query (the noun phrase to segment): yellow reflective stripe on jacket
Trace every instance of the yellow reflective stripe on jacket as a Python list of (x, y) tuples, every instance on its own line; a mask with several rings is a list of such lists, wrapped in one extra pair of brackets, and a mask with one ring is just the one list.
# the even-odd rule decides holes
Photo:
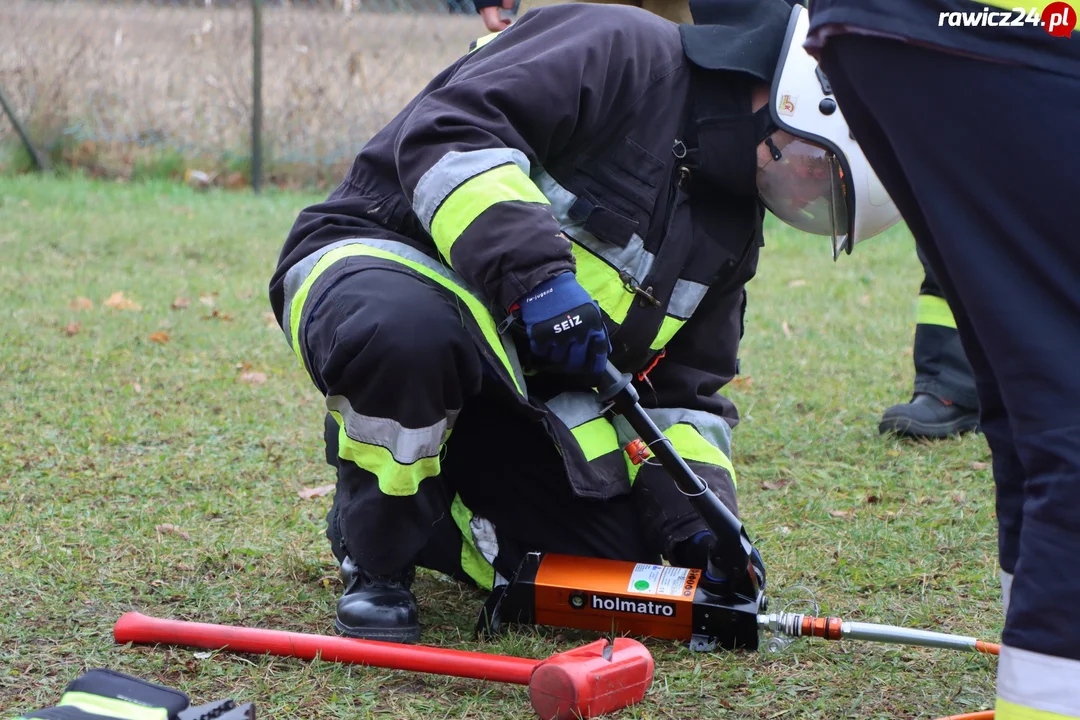
[[(644, 240), (634, 233), (624, 246), (601, 240), (584, 228), (584, 222), (571, 218), (570, 211), (578, 201), (578, 197), (562, 186), (544, 169), (536, 169), (531, 174), (532, 180), (550, 202), (552, 212), (565, 236), (570, 239), (577, 266), (576, 278), (614, 324), (622, 325), (636, 297), (627, 285), (628, 281), (644, 282), (657, 258), (644, 247)], [(709, 289), (705, 284), (680, 278), (676, 282), (668, 300), (665, 319), (650, 346), (654, 351), (662, 348), (676, 333), (693, 313)]]
[(586, 460), (590, 462), (599, 457), (620, 449), (618, 438), (614, 427), (608, 419), (601, 417), (578, 426), (571, 429), (571, 433), (577, 440), (585, 456)]
[(125, 720), (167, 720), (169, 712), (164, 708), (149, 707), (118, 699), (109, 698), (78, 691), (68, 691), (63, 694), (58, 706), (75, 707), (82, 711), (112, 718), (121, 718)]
[(650, 345), (650, 349), (655, 350), (660, 350), (670, 341), (679, 329), (685, 324), (686, 320), (675, 318), (668, 315), (663, 321), (656, 337)]
[(471, 43), (469, 53), (470, 54), (481, 48), (487, 44), (500, 34), (503, 31), (498, 31), (482, 37), (478, 38)]
[[(510, 360), (502, 344), (494, 319), (479, 300), (464, 288), (442, 274), (418, 262), (406, 258), (396, 253), (366, 244), (361, 239), (341, 245), (323, 254), (308, 274), (291, 300), (286, 299), (290, 306), (290, 337), (293, 348), (303, 368), (304, 364), (299, 337), (302, 312), (311, 288), (320, 275), (337, 262), (349, 257), (362, 256), (373, 257), (391, 261), (406, 266), (452, 292), (464, 302), (481, 330), (491, 350), (504, 366), (522, 395), (526, 395), (523, 380)], [(390, 241), (369, 240), (373, 244), (391, 245)]]
[(471, 524), (474, 516), (471, 510), (464, 504), (459, 495), (455, 495), (451, 505), (451, 514), (462, 536), (462, 543), (461, 564), (462, 570), (474, 580), (480, 588), (489, 591), (493, 589), (495, 577), (495, 570), (475, 544)]
[(447, 196), (432, 217), (430, 233), (443, 256), (450, 262), (452, 245), (484, 211), (499, 203), (516, 201), (549, 205), (548, 200), (517, 165), (510, 164), (493, 168), (471, 178), (460, 185)]
[(557, 417), (562, 424), (570, 430), (588, 462), (620, 450), (620, 441), (614, 425), (602, 412), (604, 408), (595, 392), (568, 391), (549, 399), (545, 404), (546, 408)]
[(621, 324), (625, 319), (634, 300), (634, 294), (626, 289), (616, 270), (575, 241), (571, 243), (572, 252), (576, 260), (576, 277), (579, 283), (614, 323)]
[(918, 300), (916, 319), (917, 324), (934, 325), (956, 329), (955, 319), (947, 301), (940, 297), (929, 295), (919, 295)]
[(365, 443), (350, 438), (347, 433), (341, 415), (335, 411), (330, 411), (339, 427), (338, 440), (338, 456), (375, 475), (381, 492), (391, 496), (410, 496), (416, 493), (422, 481), (428, 478), (437, 476), (441, 470), (439, 455), (421, 458), (410, 464), (401, 464), (396, 461), (390, 451), (382, 446)]

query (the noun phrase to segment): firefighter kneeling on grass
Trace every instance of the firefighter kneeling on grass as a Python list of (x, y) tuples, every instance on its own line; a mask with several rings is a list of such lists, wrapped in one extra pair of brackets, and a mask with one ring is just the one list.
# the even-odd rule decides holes
[(833, 238), (834, 250), (873, 236), (898, 218), (865, 162), (802, 46), (805, 24), (786, 0), (715, 0), (693, 6), (695, 25), (679, 26), (636, 7), (572, 4), (538, 8), (471, 50), (439, 75), (361, 151), (344, 181), (324, 202), (302, 210), (286, 242), (269, 290), (273, 309), (303, 369), (325, 397), (327, 461), (337, 467), (337, 487), (326, 530), (346, 583), (334, 626), (346, 636), (411, 643), (420, 637), (419, 611), (411, 587), (417, 565), (487, 589), (505, 582), (529, 550), (703, 568), (711, 539), (689, 503), (659, 466), (630, 464), (624, 449), (635, 437), (621, 420), (605, 414), (593, 389), (609, 358), (621, 371), (634, 373), (643, 405), (680, 454), (733, 512), (738, 512), (729, 438), (739, 413), (719, 392), (737, 373), (747, 283), (756, 273), (765, 208), (796, 228)]

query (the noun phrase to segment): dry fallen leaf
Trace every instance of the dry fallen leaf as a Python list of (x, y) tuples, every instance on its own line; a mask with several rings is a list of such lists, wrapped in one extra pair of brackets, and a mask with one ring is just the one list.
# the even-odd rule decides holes
[(218, 293), (212, 293), (207, 295), (200, 295), (199, 301), (203, 304), (209, 307), (213, 307), (216, 301), (215, 299)]
[(123, 292), (116, 291), (103, 303), (108, 307), (119, 310), (141, 310), (141, 306), (124, 296)]
[(185, 309), (189, 307), (191, 302), (189, 298), (178, 296), (171, 305), (172, 310), (180, 310)]
[(233, 319), (232, 316), (226, 313), (222, 313), (218, 310), (214, 309), (211, 314), (207, 316), (203, 316), (202, 319), (207, 320), (216, 319), (224, 321), (230, 321)]
[(278, 327), (278, 323), (275, 315), (273, 311), (269, 311), (264, 313), (263, 317), (268, 326), (274, 327)]
[(737, 376), (729, 383), (734, 387), (742, 389), (747, 389), (751, 387), (753, 383), (752, 376)]
[(259, 385), (265, 383), (267, 379), (266, 373), (258, 372), (246, 372), (241, 374), (239, 379), (243, 382), (246, 382), (255, 385)]
[(162, 331), (158, 331), (149, 335), (149, 340), (156, 343), (163, 344), (167, 343), (169, 340), (169, 336), (166, 332)]
[(774, 480), (763, 482), (762, 487), (769, 490), (776, 490), (781, 488), (788, 484), (790, 480), (786, 478), (778, 478)]
[(829, 512), (829, 514), (834, 517), (845, 518), (849, 518), (853, 516), (853, 511), (849, 510), (834, 510)]
[(237, 363), (234, 367), (241, 372), (245, 372), (251, 369), (252, 365), (246, 362), (241, 363)]
[(312, 498), (325, 496), (334, 491), (335, 486), (334, 484), (308, 488), (304, 488), (298, 491), (299, 497), (303, 499), (312, 499)]
[(804, 279), (797, 279), (788, 283), (788, 287), (791, 288), (799, 287), (805, 285), (807, 281)]
[(131, 385), (132, 388), (135, 393), (140, 394), (142, 393), (142, 389), (141, 384), (137, 382), (133, 382)]
[(871, 302), (871, 295), (867, 294), (862, 296), (859, 301), (860, 304), (864, 306), (870, 306)]
[(782, 322), (782, 329), (786, 337), (790, 338), (792, 335), (790, 328), (786, 320)]
[(92, 310), (93, 308), (93, 302), (88, 298), (80, 296), (69, 303), (69, 307), (75, 310), (83, 311)]
[(876, 504), (880, 502), (880, 497), (876, 495), (868, 495), (865, 501), (869, 504)]
[(191, 540), (190, 534), (182, 530), (178, 526), (171, 524), (163, 524), (155, 526), (158, 533), (168, 533), (175, 534), (186, 540)]
[(65, 333), (70, 337), (75, 335), (79, 333), (81, 329), (81, 323), (68, 323), (64, 329)]
[(984, 470), (989, 467), (988, 463), (977, 461), (971, 463), (971, 468), (974, 470)]

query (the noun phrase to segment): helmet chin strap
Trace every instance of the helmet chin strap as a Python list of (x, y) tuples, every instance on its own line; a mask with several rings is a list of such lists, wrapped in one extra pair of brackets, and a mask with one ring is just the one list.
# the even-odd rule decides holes
[(757, 144), (764, 142), (770, 153), (773, 161), (780, 161), (783, 156), (780, 150), (776, 145), (772, 138), (772, 134), (776, 132), (779, 128), (772, 119), (768, 104), (755, 112), (753, 117), (755, 138)]
[(780, 129), (776, 124), (772, 118), (769, 106), (765, 105), (753, 114), (755, 137), (757, 143), (763, 142), (775, 132)]

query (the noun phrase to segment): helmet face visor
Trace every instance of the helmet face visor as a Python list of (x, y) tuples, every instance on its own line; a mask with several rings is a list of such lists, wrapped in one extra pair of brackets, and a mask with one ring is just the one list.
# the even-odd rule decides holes
[[(835, 153), (818, 144), (782, 133), (775, 133), (773, 147), (780, 151), (780, 160), (771, 158), (758, 170), (757, 185), (761, 200), (768, 210), (783, 222), (807, 233), (832, 237), (834, 246), (845, 241), (849, 228), (848, 206), (845, 200), (843, 170)], [(788, 141), (782, 147), (778, 142), (782, 137)]]

